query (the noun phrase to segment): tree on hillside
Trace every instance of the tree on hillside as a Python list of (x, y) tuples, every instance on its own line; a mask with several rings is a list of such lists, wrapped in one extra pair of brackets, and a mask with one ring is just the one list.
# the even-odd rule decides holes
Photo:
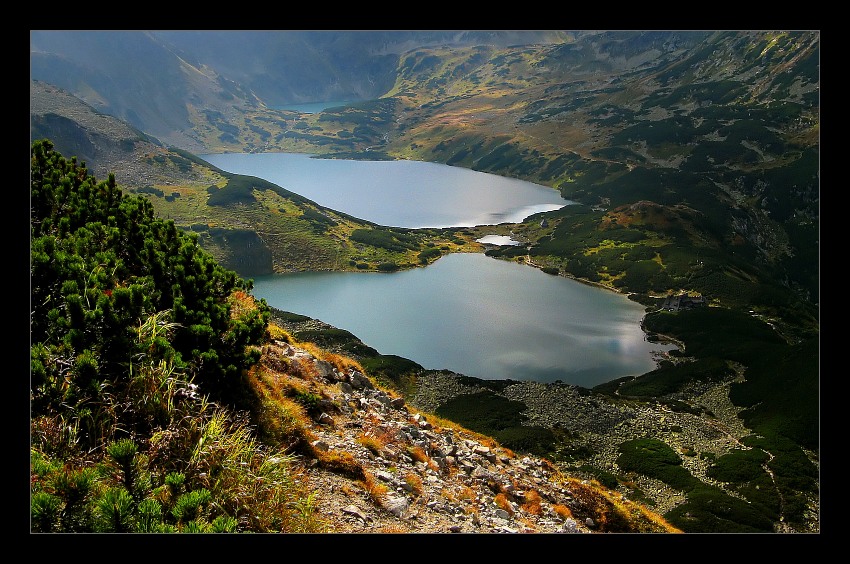
[[(49, 409), (82, 406), (128, 379), (134, 357), (143, 353), (167, 360), (191, 376), (202, 392), (215, 399), (228, 398), (241, 387), (241, 372), (256, 361), (259, 353), (249, 348), (262, 340), (270, 311), (263, 301), (253, 309), (233, 316), (233, 294), (251, 291), (251, 284), (221, 266), (199, 246), (196, 234), (181, 232), (173, 222), (155, 218), (152, 206), (144, 197), (123, 195), (111, 173), (107, 181), (98, 182), (75, 157), (68, 160), (54, 150), (51, 140), (36, 140), (31, 147), (31, 389), (33, 414)], [(141, 350), (138, 335), (140, 324), (154, 314), (168, 329)]]

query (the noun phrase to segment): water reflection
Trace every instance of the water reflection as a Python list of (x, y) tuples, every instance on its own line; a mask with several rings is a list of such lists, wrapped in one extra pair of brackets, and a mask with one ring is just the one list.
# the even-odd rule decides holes
[(622, 295), (564, 278), (549, 275), (533, 268), (479, 254), (451, 254), (424, 268), (392, 273), (299, 273), (256, 278), (254, 293), (276, 308), (313, 317), (347, 330), (383, 354), (393, 354), (408, 358), (430, 369), (445, 369), (485, 379), (507, 379), (552, 382), (556, 380), (588, 387), (625, 376), (642, 374), (656, 368), (651, 353), (673, 347), (646, 342), (640, 324), (645, 309)]

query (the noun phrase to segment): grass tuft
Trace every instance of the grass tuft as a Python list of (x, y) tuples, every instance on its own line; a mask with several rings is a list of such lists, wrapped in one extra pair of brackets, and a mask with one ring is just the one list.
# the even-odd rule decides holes
[(366, 472), (360, 482), (364, 490), (370, 499), (379, 506), (385, 498), (389, 490), (389, 488), (370, 473)]

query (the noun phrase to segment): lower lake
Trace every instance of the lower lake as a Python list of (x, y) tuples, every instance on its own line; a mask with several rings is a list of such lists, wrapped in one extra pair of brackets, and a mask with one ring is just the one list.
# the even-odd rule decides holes
[(315, 318), (350, 332), (382, 354), (394, 354), (414, 361), (428, 369), (444, 369), (484, 379), (507, 379), (565, 383), (588, 387), (630, 375), (640, 375), (656, 368), (652, 353), (669, 350), (674, 347), (647, 342), (640, 325), (645, 308), (622, 295), (562, 277), (550, 275), (531, 267), (478, 254), (447, 254), (428, 267), (390, 273), (338, 272), (312, 272), (272, 275), (255, 278), (253, 294), (275, 308)]

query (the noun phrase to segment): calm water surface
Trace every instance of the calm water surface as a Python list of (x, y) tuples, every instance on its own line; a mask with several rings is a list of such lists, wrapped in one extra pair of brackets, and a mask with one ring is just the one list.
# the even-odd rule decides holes
[(314, 102), (298, 104), (292, 104), (273, 106), (269, 106), (274, 109), (290, 110), (310, 114), (321, 112), (328, 108), (346, 106), (356, 102), (354, 101), (328, 101), (326, 102)]
[(553, 189), (533, 183), (441, 164), (407, 160), (393, 161), (362, 161), (312, 158), (307, 154), (281, 153), (227, 153), (199, 155), (202, 159), (227, 172), (256, 176), (274, 183), (324, 206), (380, 225), (411, 228), (434, 227), (463, 227), (521, 221), (532, 214), (557, 209), (574, 202), (564, 199)]
[[(443, 257), (428, 267), (393, 273), (328, 272), (275, 275), (256, 278), (253, 294), (276, 308), (313, 317), (351, 332), (381, 353), (403, 356), (429, 369), (446, 369), (478, 378), (564, 382), (589, 387), (624, 376), (642, 374), (656, 368), (651, 353), (672, 348), (646, 342), (640, 326), (644, 308), (618, 294), (512, 262), (496, 260), (481, 254), (455, 254)], [(529, 215), (572, 204), (550, 188), (527, 182), (440, 164), (415, 161), (363, 161), (315, 159), (305, 153), (205, 154), (200, 156), (223, 170), (260, 177), (337, 211), (383, 225), (412, 228), (486, 225), (521, 221)], [(482, 240), (496, 244), (513, 244), (509, 237), (493, 235)]]
[(656, 368), (651, 353), (673, 348), (647, 342), (639, 325), (644, 313), (643, 307), (618, 294), (545, 273), (538, 269), (477, 254), (450, 254), (427, 267), (392, 273), (325, 272), (282, 274), (255, 278), (254, 295), (276, 308), (313, 317), (349, 331), (382, 354), (394, 354), (412, 360), (429, 369), (445, 369), (484, 379), (506, 379), (550, 382), (557, 381), (589, 387), (627, 375), (639, 375)]

